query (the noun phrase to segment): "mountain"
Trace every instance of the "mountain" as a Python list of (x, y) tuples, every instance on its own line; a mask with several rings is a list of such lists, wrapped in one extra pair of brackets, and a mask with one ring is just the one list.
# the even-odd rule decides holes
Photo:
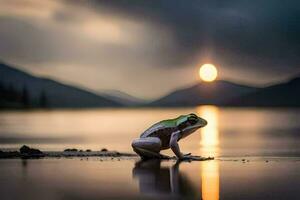
[(58, 107), (65, 108), (73, 108), (96, 107), (117, 107), (122, 105), (115, 101), (109, 99), (105, 97), (100, 96), (93, 93), (80, 88), (69, 85), (60, 83), (51, 79), (35, 77), (25, 72), (15, 68), (3, 63), (0, 63), (0, 107), (49, 107), (54, 108)]
[(297, 77), (287, 82), (274, 85), (267, 87), (264, 88), (253, 93), (242, 96), (232, 100), (228, 102), (228, 105), (245, 106), (255, 106), (260, 107), (264, 106), (277, 107), (300, 107), (300, 77)]
[(238, 84), (220, 80), (216, 81), (210, 83), (202, 82), (187, 88), (177, 90), (167, 95), (166, 96), (148, 104), (148, 106), (157, 106), (168, 107), (185, 106), (210, 105), (222, 105), (234, 98), (251, 93), (255, 91), (259, 90), (259, 88), (252, 87)]
[(133, 96), (121, 91), (117, 90), (106, 90), (108, 91), (101, 92), (100, 95), (109, 98), (107, 99), (111, 99), (126, 106), (138, 106), (143, 104), (147, 101)]

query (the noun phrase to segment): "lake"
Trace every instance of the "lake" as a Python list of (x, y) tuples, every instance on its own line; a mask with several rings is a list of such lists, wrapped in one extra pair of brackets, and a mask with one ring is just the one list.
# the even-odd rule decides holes
[[(201, 106), (196, 108), (162, 109), (153, 108), (145, 109), (102, 109), (80, 110), (26, 111), (22, 111), (0, 112), (0, 142), (1, 148), (19, 148), (21, 144), (25, 144), (45, 150), (61, 150), (72, 147), (80, 149), (86, 149), (99, 150), (104, 147), (113, 150), (132, 152), (131, 145), (132, 139), (138, 137), (147, 128), (158, 121), (169, 118), (173, 118), (179, 115), (193, 112), (204, 118), (208, 121), (208, 125), (180, 142), (183, 151), (206, 156), (300, 156), (300, 109), (282, 109), (274, 108), (264, 109), (242, 108), (220, 108), (212, 106)], [(170, 150), (165, 153), (170, 154)]]
[[(99, 150), (103, 148), (125, 152), (132, 152), (130, 144), (132, 139), (139, 136), (144, 130), (156, 122), (168, 118), (173, 118), (179, 115), (194, 112), (208, 121), (208, 125), (180, 142), (182, 151), (205, 156), (215, 156), (215, 160), (199, 162), (189, 162), (161, 161), (153, 160), (142, 162), (137, 158), (89, 158), (57, 159), (51, 158), (31, 160), (11, 159), (0, 159), (0, 186), (1, 199), (113, 199), (117, 198), (128, 199), (202, 199), (206, 200), (233, 199), (300, 199), (298, 190), (300, 179), (300, 110), (296, 109), (262, 108), (220, 108), (212, 106), (201, 106), (196, 108), (164, 109), (153, 108), (141, 109), (113, 109), (26, 111), (6, 111), (0, 112), (0, 149), (16, 149), (25, 144), (46, 151), (71, 148)], [(169, 150), (166, 154), (173, 155)]]

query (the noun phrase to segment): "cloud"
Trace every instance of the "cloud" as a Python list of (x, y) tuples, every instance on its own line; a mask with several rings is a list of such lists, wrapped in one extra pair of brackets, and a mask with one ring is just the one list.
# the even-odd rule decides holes
[[(172, 42), (166, 37), (170, 35), (162, 28), (154, 27), (130, 20), (113, 16), (102, 15), (87, 9), (84, 9), (78, 6), (73, 6), (71, 11), (69, 7), (63, 4), (54, 9), (51, 7), (45, 12), (50, 13), (47, 17), (42, 17), (33, 11), (31, 16), (27, 13), (22, 11), (18, 12), (19, 8), (12, 11), (13, 15), (8, 15), (0, 17), (0, 21), (1, 29), (0, 33), (3, 43), (0, 50), (2, 54), (6, 54), (10, 56), (30, 62), (56, 61), (61, 62), (65, 61), (78, 63), (82, 62), (86, 63), (95, 62), (99, 64), (110, 61), (114, 62), (126, 58), (129, 62), (137, 57), (143, 57), (146, 62), (154, 61), (153, 57), (159, 57), (158, 49), (163, 49), (167, 44)], [(160, 35), (162, 38), (155, 41), (152, 35)], [(117, 59), (108, 59), (113, 56), (119, 57)]]
[(300, 3), (296, 1), (289, 1), (283, 2), (278, 0), (252, 1), (236, 0), (222, 1), (212, 0), (208, 1), (194, 0), (186, 2), (178, 0), (150, 1), (133, 0), (129, 1), (123, 0), (114, 1), (98, 0), (80, 1), (36, 0), (22, 1), (18, 0), (0, 1), (0, 59), (14, 63), (34, 73), (48, 76), (96, 90), (105, 89), (120, 89), (142, 97), (156, 97), (182, 85), (191, 84), (197, 80), (195, 71), (197, 66), (205, 62), (211, 62), (219, 66), (221, 78), (232, 79), (256, 84), (267, 83), (280, 80), (299, 72), (300, 33), (299, 12)]
[(99, 6), (100, 7), (104, 6), (124, 15), (134, 18), (145, 18), (145, 20), (155, 23), (163, 24), (171, 29), (176, 38), (176, 46), (174, 52), (178, 54), (180, 58), (187, 61), (194, 57), (198, 57), (199, 52), (206, 51), (215, 51), (213, 57), (232, 64), (249, 66), (249, 62), (252, 67), (255, 63), (259, 68), (265, 65), (269, 68), (276, 67), (299, 67), (300, 37), (300, 15), (299, 8), (300, 4), (297, 0), (284, 2), (277, 0), (257, 1), (238, 1), (234, 0), (228, 1), (205, 1), (193, 0), (188, 2), (183, 2), (178, 0), (154, 1), (144, 1), (134, 0), (129, 2), (125, 0), (113, 1), (97, 0), (90, 4)]

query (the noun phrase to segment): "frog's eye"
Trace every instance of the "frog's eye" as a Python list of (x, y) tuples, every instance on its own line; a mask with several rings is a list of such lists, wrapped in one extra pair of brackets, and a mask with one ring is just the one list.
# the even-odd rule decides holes
[(198, 117), (196, 117), (192, 115), (193, 116), (188, 117), (188, 122), (192, 125), (196, 124), (198, 121)]

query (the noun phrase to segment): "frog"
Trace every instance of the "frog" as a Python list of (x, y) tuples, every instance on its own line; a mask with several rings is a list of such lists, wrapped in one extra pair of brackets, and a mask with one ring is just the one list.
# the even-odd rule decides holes
[(180, 160), (191, 158), (191, 153), (185, 154), (181, 152), (178, 142), (183, 139), (195, 132), (200, 128), (205, 127), (208, 123), (206, 120), (200, 117), (193, 113), (185, 115), (181, 115), (175, 118), (163, 120), (156, 123), (147, 129), (141, 134), (139, 138), (134, 139), (131, 144), (133, 151), (137, 153), (142, 159), (157, 158), (169, 158), (171, 157), (159, 153), (163, 150), (171, 149), (175, 155), (175, 159), (176, 158)]

